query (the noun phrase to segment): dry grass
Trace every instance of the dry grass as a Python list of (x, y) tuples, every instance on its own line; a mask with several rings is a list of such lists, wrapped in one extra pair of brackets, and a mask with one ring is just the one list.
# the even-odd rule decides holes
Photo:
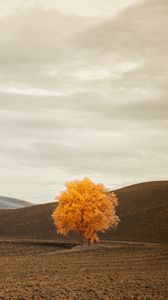
[(168, 261), (167, 257), (168, 251), (168, 245), (162, 244), (114, 243), (106, 243), (107, 247), (94, 247), (90, 250), (77, 248), (72, 251), (58, 248), (56, 245), (48, 244), (32, 244), (0, 242), (0, 300), (29, 300), (33, 299), (58, 300), (70, 299), (83, 300), (141, 300), (150, 300), (154, 299), (159, 300), (166, 300), (168, 295), (167, 292), (167, 278)]

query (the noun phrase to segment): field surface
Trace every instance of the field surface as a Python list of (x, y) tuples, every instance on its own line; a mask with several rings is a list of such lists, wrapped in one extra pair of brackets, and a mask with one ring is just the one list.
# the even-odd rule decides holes
[(77, 247), (70, 249), (65, 249), (62, 245), (51, 243), (12, 242), (0, 241), (0, 300), (32, 300), (30, 299), (60, 300), (70, 299), (75, 300), (131, 300), (149, 300), (153, 299), (158, 300), (164, 300), (168, 299), (168, 292), (167, 288), (168, 282), (168, 245), (164, 244), (137, 243), (113, 242), (115, 243), (107, 242), (102, 245), (94, 246), (90, 248), (86, 247), (83, 248)]

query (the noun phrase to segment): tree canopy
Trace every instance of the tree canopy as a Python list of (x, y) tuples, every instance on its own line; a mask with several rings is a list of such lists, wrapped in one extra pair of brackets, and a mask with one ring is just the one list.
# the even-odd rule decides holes
[(81, 244), (84, 238), (90, 242), (95, 242), (99, 240), (97, 233), (108, 229), (111, 227), (117, 226), (119, 219), (116, 214), (116, 207), (118, 204), (118, 199), (114, 193), (109, 193), (103, 184), (96, 184), (89, 179), (85, 177), (82, 181), (78, 180), (66, 183), (66, 190), (61, 193), (56, 199), (58, 200), (58, 204), (52, 215), (57, 232), (65, 236), (71, 231), (79, 232), (80, 236)]

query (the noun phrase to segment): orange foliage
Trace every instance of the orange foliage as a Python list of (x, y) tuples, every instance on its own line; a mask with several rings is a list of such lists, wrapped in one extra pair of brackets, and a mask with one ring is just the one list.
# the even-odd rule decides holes
[(60, 194), (57, 198), (59, 202), (57, 208), (53, 211), (52, 217), (58, 233), (66, 236), (71, 231), (75, 231), (80, 233), (81, 241), (85, 238), (89, 243), (98, 241), (97, 232), (106, 230), (110, 227), (117, 226), (119, 220), (116, 214), (115, 209), (118, 203), (116, 195), (113, 193), (108, 193), (106, 189), (103, 184), (97, 184), (93, 183), (90, 179), (84, 178), (83, 180), (79, 181), (70, 182), (66, 184), (67, 189)]

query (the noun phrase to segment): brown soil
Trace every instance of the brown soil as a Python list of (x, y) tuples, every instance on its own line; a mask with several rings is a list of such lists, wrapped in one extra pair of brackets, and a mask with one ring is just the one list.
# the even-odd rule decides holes
[(37, 244), (29, 241), (29, 243), (0, 242), (0, 300), (30, 300), (34, 299), (57, 300), (125, 300), (166, 300), (168, 295), (167, 285), (168, 283), (168, 245), (164, 244), (150, 244), (128, 243), (105, 243), (106, 246), (94, 246), (89, 249), (86, 245), (84, 248), (78, 247), (71, 250), (66, 250), (53, 243), (45, 243)]
[[(101, 238), (106, 239), (134, 241), (159, 242), (168, 242), (168, 181), (161, 181), (159, 182), (150, 182), (134, 185), (115, 191), (119, 199), (119, 204), (117, 212), (121, 220), (117, 230), (111, 230), (102, 235)], [(8, 238), (41, 239), (45, 239), (62, 240), (62, 237), (56, 234), (55, 228), (51, 219), (51, 215), (56, 205), (55, 203), (50, 203), (48, 204), (38, 205), (15, 210), (0, 210), (0, 238)], [(71, 233), (69, 240), (75, 239), (77, 236)]]

